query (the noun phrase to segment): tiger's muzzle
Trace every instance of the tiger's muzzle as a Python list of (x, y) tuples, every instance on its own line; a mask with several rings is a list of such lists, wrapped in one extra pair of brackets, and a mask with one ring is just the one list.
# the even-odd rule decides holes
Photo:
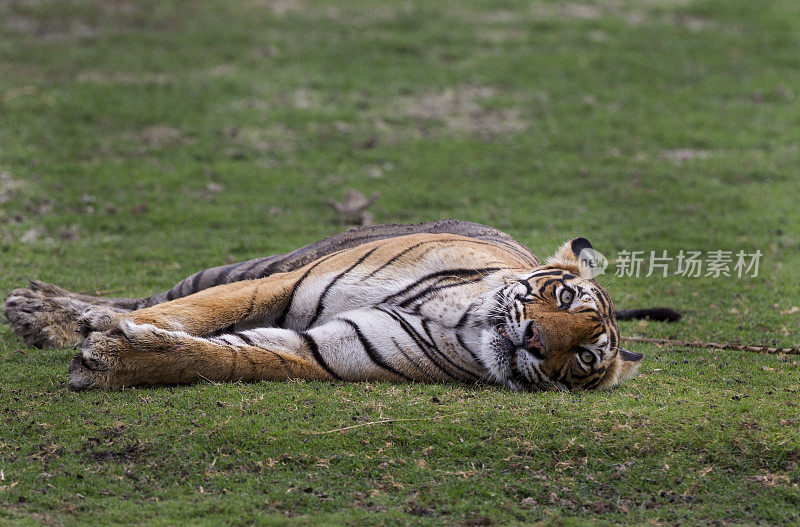
[(541, 332), (534, 322), (530, 321), (526, 328), (522, 347), (528, 352), (538, 359), (543, 360), (546, 358), (547, 354), (546, 348), (543, 341)]

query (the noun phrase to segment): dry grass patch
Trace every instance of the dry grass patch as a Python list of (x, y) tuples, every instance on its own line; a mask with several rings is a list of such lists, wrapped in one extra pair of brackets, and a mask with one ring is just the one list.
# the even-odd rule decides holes
[[(622, 21), (632, 26), (655, 25), (664, 25), (682, 27), (692, 31), (714, 30), (738, 34), (742, 32), (741, 28), (705, 17), (700, 17), (675, 10), (691, 3), (684, 0), (652, 0), (641, 2), (637, 1), (609, 0), (602, 2), (539, 2), (533, 3), (527, 13), (502, 10), (482, 10), (457, 8), (448, 10), (448, 16), (458, 20), (485, 25), (511, 25), (536, 21), (556, 21), (561, 22), (566, 20), (589, 21), (604, 19), (614, 19)], [(674, 10), (669, 13), (665, 10)]]
[(709, 159), (714, 154), (711, 152), (706, 150), (686, 149), (682, 149), (666, 150), (659, 153), (659, 158), (671, 161), (676, 164), (697, 159)]
[(279, 124), (261, 128), (257, 127), (229, 127), (224, 129), (223, 133), (237, 144), (243, 146), (254, 149), (259, 152), (282, 152), (287, 153), (295, 150), (296, 144), (296, 134), (285, 126)]
[(184, 137), (180, 130), (170, 127), (162, 125), (158, 125), (147, 128), (141, 132), (140, 137), (143, 142), (151, 146), (158, 147), (168, 145), (177, 142)]
[(76, 80), (80, 82), (98, 84), (149, 85), (164, 85), (174, 80), (171, 76), (164, 74), (149, 72), (134, 73), (122, 72), (85, 71), (78, 74)]
[(479, 103), (497, 95), (499, 91), (491, 87), (468, 85), (462, 85), (442, 90), (426, 90), (416, 95), (400, 97), (390, 104), (390, 118), (408, 118), (416, 120), (423, 124), (434, 123), (441, 123), (446, 131), (454, 134), (465, 133), (475, 134), (485, 138), (491, 138), (500, 135), (521, 132), (528, 128), (529, 123), (523, 119), (521, 110), (517, 108), (486, 108)]

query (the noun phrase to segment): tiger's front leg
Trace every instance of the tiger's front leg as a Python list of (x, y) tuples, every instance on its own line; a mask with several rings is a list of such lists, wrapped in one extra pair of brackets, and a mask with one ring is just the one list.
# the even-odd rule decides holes
[(135, 324), (148, 324), (165, 330), (182, 332), (194, 336), (208, 336), (238, 324), (271, 325), (280, 315), (290, 295), (295, 273), (286, 273), (256, 280), (245, 281), (213, 287), (185, 297), (134, 311), (123, 313), (101, 306), (96, 306), (86, 311), (78, 320), (79, 329), (85, 337), (94, 332), (104, 332), (116, 327), (125, 321)]
[(375, 380), (431, 382), (441, 381), (480, 382), (488, 379), (488, 373), (482, 361), (475, 336), (463, 328), (451, 328), (393, 306), (382, 305), (375, 308), (350, 311), (305, 332), (276, 328), (257, 328), (203, 338), (178, 331), (165, 330), (149, 324), (138, 324), (123, 319), (105, 332), (94, 332), (84, 342), (81, 354), (72, 360), (69, 370), (69, 388), (75, 390), (143, 385), (186, 384), (201, 380), (220, 381), (242, 381), (277, 380), (294, 378), (360, 381)]
[(136, 324), (125, 319), (108, 331), (91, 333), (83, 343), (81, 352), (69, 364), (68, 385), (71, 390), (104, 389), (128, 386), (178, 384), (190, 384), (201, 380), (216, 381), (248, 382), (297, 378), (308, 379), (332, 379), (331, 375), (313, 361), (313, 351), (301, 335), (289, 330), (270, 328), (270, 335), (248, 337), (243, 333), (237, 333), (238, 337), (210, 338), (195, 337), (183, 332), (165, 330), (149, 324)]

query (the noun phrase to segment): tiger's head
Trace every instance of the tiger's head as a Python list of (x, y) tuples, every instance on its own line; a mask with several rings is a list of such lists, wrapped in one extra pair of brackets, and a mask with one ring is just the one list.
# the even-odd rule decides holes
[(513, 390), (541, 390), (553, 387), (571, 390), (609, 388), (633, 376), (640, 365), (642, 354), (628, 351), (620, 347), (620, 333), (615, 319), (613, 303), (607, 291), (593, 279), (591, 270), (596, 264), (591, 244), (584, 238), (575, 238), (561, 247), (543, 266), (507, 281), (506, 285), (495, 293), (490, 311), (490, 329), (484, 333), (486, 361), (495, 379)]

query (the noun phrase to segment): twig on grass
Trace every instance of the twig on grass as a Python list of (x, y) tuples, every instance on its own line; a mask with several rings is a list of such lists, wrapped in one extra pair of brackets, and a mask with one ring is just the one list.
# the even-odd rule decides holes
[(694, 341), (667, 339), (661, 339), (641, 337), (635, 337), (623, 336), (622, 339), (629, 342), (634, 342), (658, 344), (667, 344), (675, 346), (691, 347), (696, 348), (707, 348), (746, 351), (774, 354), (782, 353), (787, 354), (800, 354), (800, 347), (783, 348), (764, 345), (740, 345), (728, 343), (717, 343), (701, 341)]
[(224, 383), (216, 381), (214, 381), (198, 373), (197, 375), (202, 379), (215, 386), (220, 386), (224, 384)]
[(304, 431), (303, 433), (311, 435), (321, 435), (344, 431), (362, 427), (393, 422), (429, 420), (434, 420), (468, 413), (466, 412), (458, 412), (456, 413), (429, 417), (411, 418), (396, 418), (373, 421), (326, 431)]

